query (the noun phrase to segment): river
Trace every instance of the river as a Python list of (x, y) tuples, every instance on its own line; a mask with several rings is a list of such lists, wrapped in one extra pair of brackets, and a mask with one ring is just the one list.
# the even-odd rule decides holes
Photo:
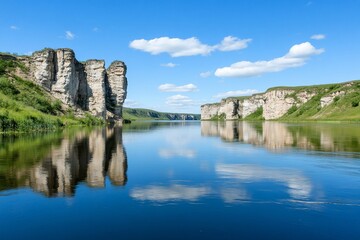
[(358, 239), (360, 233), (360, 125), (347, 123), (310, 123), (185, 121), (173, 122), (160, 121), (156, 122), (135, 122), (122, 128), (69, 129), (59, 133), (0, 136), (0, 239), (313, 239)]

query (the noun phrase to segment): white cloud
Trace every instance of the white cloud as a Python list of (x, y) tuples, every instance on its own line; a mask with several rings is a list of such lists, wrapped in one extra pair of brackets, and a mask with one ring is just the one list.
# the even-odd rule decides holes
[(196, 201), (201, 197), (206, 195), (210, 193), (210, 188), (206, 187), (193, 187), (177, 184), (169, 186), (157, 186), (151, 185), (147, 187), (143, 188), (135, 188), (130, 192), (130, 196), (135, 199), (145, 201), (145, 200), (158, 202), (179, 201)]
[(176, 86), (175, 84), (170, 84), (166, 83), (159, 86), (158, 89), (162, 92), (193, 92), (197, 90), (197, 86), (193, 84), (188, 84), (180, 86)]
[(156, 55), (162, 53), (167, 53), (171, 55), (169, 56), (176, 57), (184, 56), (203, 55), (208, 55), (212, 50), (213, 52), (213, 47), (201, 43), (198, 39), (194, 37), (186, 39), (175, 38), (163, 37), (155, 38), (150, 40), (140, 39), (135, 40), (130, 43), (130, 47), (136, 49), (151, 53), (152, 55)]
[(314, 34), (316, 35), (312, 35), (311, 38), (312, 39), (317, 40), (321, 40), (326, 38), (326, 35), (322, 34)]
[(11, 25), (10, 28), (12, 30), (19, 30), (19, 27), (15, 26), (16, 25)]
[(172, 68), (176, 66), (178, 66), (178, 64), (175, 64), (171, 62), (165, 64), (161, 64), (161, 66), (166, 67)]
[(325, 49), (317, 49), (308, 42), (303, 43), (292, 46), (287, 54), (281, 57), (277, 58), (267, 61), (258, 61), (254, 62), (246, 61), (241, 61), (233, 64), (228, 67), (218, 68), (215, 72), (216, 77), (244, 77), (257, 76), (265, 73), (272, 72), (278, 72), (289, 68), (298, 67), (304, 65), (309, 57), (323, 53)]
[(130, 108), (138, 106), (139, 104), (137, 101), (129, 99), (126, 99), (124, 103), (124, 107), (128, 107)]
[(190, 98), (186, 96), (178, 94), (178, 95), (171, 96), (167, 98), (166, 103), (168, 105), (178, 107), (184, 107), (191, 106), (195, 104), (194, 101)]
[(231, 51), (238, 50), (242, 49), (247, 48), (248, 44), (251, 40), (252, 39), (241, 39), (231, 36), (227, 36), (222, 40), (221, 44), (217, 46), (217, 50), (218, 49), (221, 51)]
[(229, 97), (242, 96), (246, 96), (254, 94), (259, 92), (258, 90), (254, 89), (248, 89), (244, 90), (241, 90), (231, 91), (220, 93), (212, 97), (215, 98), (224, 98)]
[(197, 38), (193, 37), (185, 39), (164, 37), (156, 38), (148, 40), (144, 39), (137, 39), (130, 42), (129, 46), (132, 48), (146, 52), (147, 52), (153, 55), (157, 55), (161, 53), (167, 53), (173, 57), (189, 56), (200, 55), (208, 55), (212, 52), (216, 50), (225, 51), (232, 51), (242, 49), (247, 47), (247, 43), (252, 40), (248, 39), (240, 39), (232, 36), (228, 36), (223, 39), (221, 43), (213, 46), (201, 43)]
[(213, 74), (209, 71), (205, 72), (201, 72), (200, 74), (200, 77), (205, 78), (209, 77)]
[(65, 34), (65, 38), (68, 40), (73, 40), (75, 38), (75, 34), (70, 31), (66, 31)]

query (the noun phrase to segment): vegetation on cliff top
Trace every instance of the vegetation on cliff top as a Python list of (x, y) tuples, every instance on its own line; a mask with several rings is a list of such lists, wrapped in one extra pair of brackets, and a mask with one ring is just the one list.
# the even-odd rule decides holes
[(15, 75), (11, 74), (15, 68), (21, 68), (26, 71), (26, 67), (19, 63), (11, 60), (0, 60), (0, 132), (25, 132), (39, 130), (54, 130), (69, 125), (95, 125), (103, 123), (103, 121), (90, 115), (87, 115), (83, 118), (77, 118), (69, 111), (63, 109), (60, 101), (55, 99), (39, 86), (30, 81), (24, 80)]

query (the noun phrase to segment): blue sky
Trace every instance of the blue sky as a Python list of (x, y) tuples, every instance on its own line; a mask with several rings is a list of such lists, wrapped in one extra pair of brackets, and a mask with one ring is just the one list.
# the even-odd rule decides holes
[(265, 91), (268, 87), (308, 85), (348, 81), (360, 78), (360, 13), (360, 0), (288, 0), (177, 0), (79, 1), (40, 1), (12, 0), (2, 2), (0, 20), (0, 51), (22, 54), (28, 54), (46, 47), (55, 48), (74, 48), (77, 60), (98, 59), (105, 59), (107, 67), (114, 60), (122, 60), (128, 65), (128, 96), (125, 105), (131, 107), (140, 107), (154, 109), (159, 111), (200, 113), (200, 104), (220, 101), (222, 97), (233, 95), (245, 95)]

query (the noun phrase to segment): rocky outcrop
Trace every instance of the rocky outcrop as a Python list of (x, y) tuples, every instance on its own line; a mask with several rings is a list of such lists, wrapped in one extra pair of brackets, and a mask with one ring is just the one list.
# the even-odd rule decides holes
[[(81, 114), (88, 111), (91, 115), (114, 121), (120, 121), (122, 118), (122, 107), (126, 97), (127, 89), (126, 66), (124, 62), (118, 61), (114, 61), (106, 71), (105, 66), (104, 60), (89, 60), (85, 62), (80, 62), (75, 58), (75, 54), (73, 50), (65, 48), (53, 50), (55, 49), (47, 49), (35, 52), (30, 56), (13, 57), (23, 64), (29, 70), (25, 72), (17, 70), (16, 74), (33, 81), (44, 88), (54, 97), (58, 99), (65, 105), (74, 109), (76, 113)], [(0, 57), (6, 57), (6, 55)]]
[[(360, 86), (359, 80), (345, 83), (329, 85), (323, 85), (304, 87), (281, 87), (269, 89), (264, 93), (257, 94), (245, 97), (231, 97), (223, 100), (219, 103), (207, 104), (201, 106), (201, 120), (228, 120), (245, 119), (253, 117), (261, 118), (266, 120), (279, 119), (285, 115), (288, 116), (304, 106), (307, 106), (295, 113), (295, 117), (299, 116), (309, 109), (313, 109), (314, 119), (320, 116), (316, 115), (321, 109), (337, 101), (346, 94), (356, 93), (355, 85)], [(353, 94), (353, 106), (358, 106), (357, 97)], [(308, 105), (304, 105), (312, 99), (314, 100)]]
[(109, 67), (106, 72), (107, 74), (107, 79), (106, 83), (107, 95), (106, 106), (108, 110), (115, 119), (120, 116), (121, 118), (122, 108), (123, 104), (126, 98), (127, 92), (126, 93), (127, 86), (127, 82), (126, 73), (127, 69), (125, 64), (120, 61), (114, 61)]
[(289, 96), (295, 92), (292, 90), (287, 90), (283, 89), (285, 90), (275, 90), (267, 92), (264, 95), (263, 113), (263, 117), (266, 119), (275, 119), (280, 117), (286, 113), (295, 103), (295, 98)]
[[(296, 104), (295, 98), (290, 96), (295, 92), (291, 90), (272, 90), (262, 94), (258, 94), (248, 97), (223, 99), (220, 104), (206, 104), (201, 106), (201, 120), (208, 120), (218, 118), (229, 120), (244, 119), (256, 111), (261, 107), (263, 112), (262, 114), (263, 118), (267, 120), (272, 119), (276, 119), (280, 117), (286, 113), (290, 108)], [(307, 102), (308, 98), (301, 98), (307, 100), (302, 100)]]
[(333, 102), (336, 97), (339, 97), (345, 94), (345, 92), (343, 91), (338, 91), (336, 92), (335, 92), (323, 97), (320, 99), (321, 107), (324, 107), (329, 105)]
[[(92, 115), (105, 118), (106, 114), (106, 98), (105, 79), (106, 75), (105, 66), (105, 62), (100, 60), (88, 60), (85, 64), (84, 72), (86, 77), (84, 82), (86, 83), (86, 95), (85, 100), (87, 106), (87, 110), (91, 112)], [(121, 117), (121, 112), (119, 112), (119, 117)]]

